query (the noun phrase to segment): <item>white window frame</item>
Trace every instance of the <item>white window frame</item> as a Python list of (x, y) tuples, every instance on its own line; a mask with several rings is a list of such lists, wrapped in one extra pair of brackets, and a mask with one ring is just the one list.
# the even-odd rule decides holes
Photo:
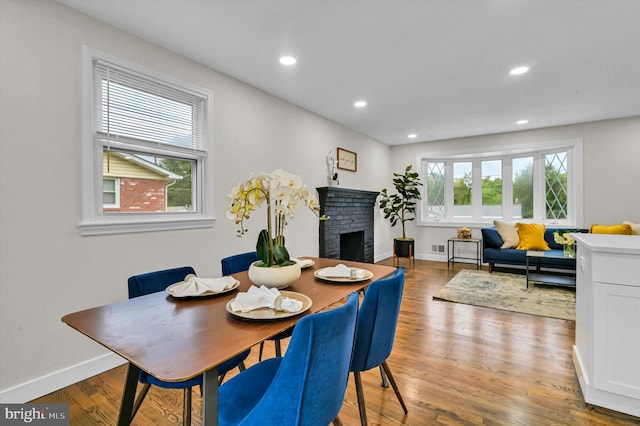
[[(104, 177), (103, 180), (113, 180), (114, 182), (114, 189), (115, 203), (113, 204), (107, 204), (103, 202), (103, 208), (119, 208), (120, 206), (120, 179), (116, 177)], [(103, 187), (103, 198), (104, 196), (104, 185)]]
[[(491, 225), (494, 219), (509, 221), (532, 222), (558, 226), (578, 227), (583, 221), (583, 142), (581, 138), (563, 141), (548, 141), (533, 144), (494, 146), (489, 150), (482, 148), (420, 154), (416, 157), (417, 167), (425, 181), (427, 174), (426, 163), (431, 162), (445, 162), (445, 208), (448, 216), (441, 218), (430, 218), (426, 216), (426, 188), (422, 187), (423, 196), (417, 208), (417, 226), (442, 227), (460, 226), (461, 224), (481, 227)], [(568, 158), (567, 185), (568, 189), (567, 200), (568, 211), (566, 220), (549, 220), (544, 218), (545, 214), (544, 173), (545, 167), (543, 154), (566, 151)], [(530, 219), (512, 218), (512, 172), (511, 158), (526, 156), (534, 156), (534, 217)], [(503, 175), (502, 217), (497, 218), (482, 218), (481, 213), (481, 175), (481, 161), (501, 158)], [(451, 214), (453, 205), (452, 195), (453, 183), (452, 162), (473, 161), (473, 202), (474, 216), (470, 218), (453, 218)]]
[[(213, 151), (213, 91), (193, 85), (87, 46), (82, 47), (82, 82), (83, 86), (82, 115), (82, 215), (79, 227), (81, 235), (91, 235), (124, 233), (212, 227), (215, 223), (214, 210)], [(202, 135), (204, 155), (194, 155), (184, 154), (184, 158), (197, 159), (196, 173), (192, 176), (196, 189), (195, 198), (198, 203), (194, 212), (115, 213), (109, 214), (104, 212), (102, 189), (103, 181), (103, 153), (104, 145), (95, 139), (97, 121), (94, 105), (94, 77), (93, 60), (99, 60), (115, 64), (145, 76), (204, 97), (205, 101)], [(142, 154), (147, 153), (165, 156), (174, 155), (160, 147), (135, 147), (123, 142), (111, 141), (109, 145), (115, 149), (132, 150), (138, 149)]]

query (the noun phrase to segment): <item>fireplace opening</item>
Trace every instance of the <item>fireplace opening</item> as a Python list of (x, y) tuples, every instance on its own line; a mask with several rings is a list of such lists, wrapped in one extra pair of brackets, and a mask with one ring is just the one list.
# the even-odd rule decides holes
[(364, 231), (355, 231), (357, 232), (344, 233), (340, 234), (340, 259), (352, 261), (364, 262)]

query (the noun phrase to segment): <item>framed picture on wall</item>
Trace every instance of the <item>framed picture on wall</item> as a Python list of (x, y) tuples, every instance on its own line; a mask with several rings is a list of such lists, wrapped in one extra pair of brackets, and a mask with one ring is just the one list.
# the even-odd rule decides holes
[(340, 148), (337, 148), (337, 168), (357, 172), (357, 154), (354, 152)]

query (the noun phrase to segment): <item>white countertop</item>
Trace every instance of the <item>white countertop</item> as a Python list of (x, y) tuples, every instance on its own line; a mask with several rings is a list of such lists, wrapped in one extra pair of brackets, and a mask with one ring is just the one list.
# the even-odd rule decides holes
[(573, 238), (577, 241), (582, 243), (591, 248), (595, 252), (625, 253), (632, 254), (640, 254), (640, 235), (625, 235), (603, 234), (577, 233), (572, 233)]

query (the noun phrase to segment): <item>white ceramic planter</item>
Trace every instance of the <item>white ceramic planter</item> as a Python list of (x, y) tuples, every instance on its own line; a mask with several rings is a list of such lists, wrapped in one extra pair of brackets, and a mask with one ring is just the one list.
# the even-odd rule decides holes
[(248, 274), (249, 278), (255, 285), (259, 286), (263, 285), (267, 287), (273, 287), (278, 289), (282, 289), (287, 287), (301, 276), (301, 269), (299, 264), (297, 263), (293, 265), (281, 267), (264, 267), (256, 266), (256, 263), (260, 263), (262, 261), (256, 261), (251, 264), (248, 270)]

